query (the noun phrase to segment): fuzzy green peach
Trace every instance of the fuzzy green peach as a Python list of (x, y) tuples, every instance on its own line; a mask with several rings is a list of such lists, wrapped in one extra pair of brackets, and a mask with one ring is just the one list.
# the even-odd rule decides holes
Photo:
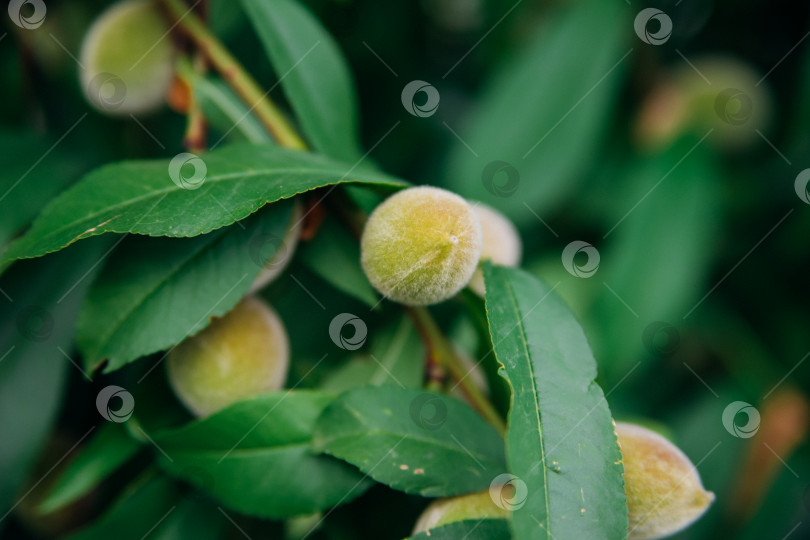
[(401, 191), (385, 200), (372, 212), (364, 229), (361, 240), (361, 264), (370, 282), (385, 297), (405, 305), (420, 306), (434, 304), (452, 297), (468, 283), (476, 268), (481, 254), (482, 236), (480, 221), (471, 205), (460, 196), (440, 188), (421, 186)]
[(683, 452), (662, 436), (642, 426), (620, 422), (615, 425), (623, 458), (625, 487), (629, 518), (629, 540), (652, 540), (665, 537), (684, 529), (698, 519), (708, 508), (714, 500), (714, 494), (705, 490), (695, 467)]
[(265, 302), (255, 297), (248, 296), (222, 318), (216, 319), (200, 333), (186, 339), (170, 352), (167, 364), (168, 378), (175, 393), (182, 403), (197, 416), (206, 416), (233, 403), (266, 392), (281, 389), (286, 380), (289, 363), (289, 344), (286, 329), (276, 312)]
[(276, 279), (280, 275), (290, 262), (294, 254), (301, 233), (303, 220), (303, 210), (300, 202), (296, 200), (294, 204), (292, 215), (280, 247), (279, 247), (274, 255), (270, 258), (254, 280), (248, 293), (253, 293), (260, 290)]
[(413, 535), (455, 522), (472, 519), (479, 520), (489, 518), (508, 518), (509, 511), (495, 505), (488, 491), (449, 498), (438, 499), (429, 505), (420, 516), (413, 530)]
[(98, 17), (85, 36), (80, 51), (80, 71), (81, 87), (88, 102), (101, 112), (110, 115), (146, 114), (158, 108), (164, 101), (174, 73), (174, 57), (172, 41), (168, 35), (169, 27), (156, 2), (149, 0), (125, 0), (111, 6)]
[[(482, 250), (480, 258), (481, 262), (488, 260), (497, 265), (515, 267), (521, 262), (522, 244), (518, 231), (508, 218), (494, 209), (479, 202), (471, 202), (480, 222), (482, 231)], [(482, 270), (477, 268), (468, 286), (481, 297), (485, 295), (485, 287)]]
[(726, 56), (707, 56), (669, 70), (643, 100), (635, 125), (636, 139), (641, 146), (652, 148), (665, 147), (687, 132), (706, 138), (708, 143), (729, 151), (739, 151), (761, 141), (759, 134), (766, 131), (773, 118), (773, 97), (767, 83), (752, 67), (734, 58)]

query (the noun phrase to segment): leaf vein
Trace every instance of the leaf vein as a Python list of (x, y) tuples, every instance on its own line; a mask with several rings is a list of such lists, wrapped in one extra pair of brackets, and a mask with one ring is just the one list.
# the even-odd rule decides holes
[(549, 490), (546, 463), (545, 441), (544, 441), (542, 424), (537, 387), (537, 383), (528, 347), (528, 341), (526, 335), (524, 323), (520, 313), (516, 295), (510, 281), (508, 280), (503, 280), (506, 289), (508, 293), (510, 304), (513, 308), (514, 313), (517, 320), (516, 328), (519, 330), (521, 342), (524, 351), (524, 355), (530, 375), (534, 406), (538, 428), (538, 433), (540, 440), (541, 467), (543, 478), (544, 501), (546, 512), (545, 518), (547, 535), (553, 537), (551, 533), (550, 520)]

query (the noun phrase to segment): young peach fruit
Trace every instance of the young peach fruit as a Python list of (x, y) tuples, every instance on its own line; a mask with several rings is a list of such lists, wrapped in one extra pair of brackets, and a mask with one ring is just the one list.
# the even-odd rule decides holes
[[(522, 248), (521, 240), (518, 232), (512, 222), (501, 213), (488, 206), (478, 202), (471, 202), (481, 224), (482, 234), (482, 249), (480, 261), (490, 260), (492, 263), (503, 266), (516, 266), (520, 263)], [(482, 270), (477, 268), (468, 286), (480, 296), (484, 296), (485, 288)]]
[(451, 523), (470, 519), (503, 518), (508, 517), (508, 511), (496, 505), (491, 498), (489, 491), (477, 493), (449, 498), (438, 499), (428, 506), (419, 517), (412, 534), (416, 534)]
[(705, 490), (693, 464), (676, 446), (660, 435), (646, 428), (632, 424), (617, 422), (616, 428), (625, 470), (624, 478), (629, 518), (629, 540), (650, 540), (662, 538), (684, 529), (699, 518), (708, 508), (714, 499), (714, 494)]
[(80, 51), (80, 73), (81, 87), (88, 102), (101, 112), (110, 115), (144, 114), (155, 110), (164, 102), (172, 80), (174, 67), (172, 39), (167, 35), (169, 27), (156, 2), (149, 0), (123, 0), (104, 11), (95, 21), (85, 36)]
[(268, 305), (257, 297), (248, 296), (222, 318), (216, 319), (201, 332), (186, 339), (170, 352), (167, 365), (169, 381), (179, 399), (198, 416), (208, 415), (233, 403), (262, 393), (282, 388), (286, 380), (289, 362), (289, 347), (287, 333), (277, 313)]
[[(636, 138), (640, 145), (650, 148), (658, 148), (668, 145), (686, 132), (692, 132), (699, 137), (707, 136), (707, 143), (716, 145), (725, 150), (738, 151), (762, 142), (759, 133), (765, 132), (772, 122), (774, 109), (772, 93), (760, 74), (747, 64), (729, 56), (707, 56), (669, 71), (643, 100), (635, 126)], [(707, 79), (711, 81), (711, 85), (706, 84)]]
[(288, 226), (284, 237), (274, 255), (270, 258), (254, 280), (248, 293), (253, 293), (263, 288), (278, 277), (290, 262), (297, 246), (301, 232), (303, 221), (302, 217), (303, 213), (301, 203), (296, 200), (294, 206), (290, 222)]
[(467, 201), (455, 194), (435, 187), (421, 186), (403, 190), (388, 198), (372, 212), (364, 229), (361, 241), (361, 263), (370, 283), (383, 295), (399, 303), (416, 306), (435, 304), (453, 296), (467, 284), (476, 268), (481, 253), (482, 241), (481, 225), (475, 212)]

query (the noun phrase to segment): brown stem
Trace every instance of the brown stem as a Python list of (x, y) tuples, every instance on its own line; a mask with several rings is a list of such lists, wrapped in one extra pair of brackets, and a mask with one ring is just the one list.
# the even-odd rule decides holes
[(316, 236), (321, 227), (326, 216), (326, 211), (322, 203), (320, 198), (315, 198), (318, 196), (312, 196), (305, 202), (304, 218), (304, 222), (301, 230), (300, 237), (302, 241), (310, 241)]
[[(187, 125), (184, 137), (184, 145), (191, 153), (203, 153), (207, 148), (207, 122), (199, 105), (194, 95), (193, 86), (191, 81), (187, 79), (186, 82), (189, 88), (189, 108), (187, 118)], [(207, 68), (205, 59), (201, 54), (197, 53), (194, 58), (192, 69), (198, 74), (203, 75)]]
[(408, 307), (406, 310), (413, 321), (416, 328), (425, 347), (426, 357), (425, 359), (426, 383), (427, 388), (438, 391), (444, 387), (444, 382), (446, 377), (446, 373), (439, 360), (436, 353), (436, 348), (431, 335), (422, 321), (419, 315), (415, 313), (414, 308)]
[(256, 115), (271, 135), (283, 146), (296, 149), (306, 149), (306, 145), (280, 111), (235, 58), (230, 54), (216, 37), (207, 29), (198, 16), (189, 9), (182, 0), (161, 0), (175, 24), (192, 39), (197, 46), (223, 78), (237, 93)]

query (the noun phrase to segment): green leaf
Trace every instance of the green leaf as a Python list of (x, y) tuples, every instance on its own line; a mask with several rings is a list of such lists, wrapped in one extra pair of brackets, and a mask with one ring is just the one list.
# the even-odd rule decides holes
[(456, 540), (460, 539), (469, 540), (507, 540), (511, 539), (508, 523), (505, 519), (485, 519), (481, 520), (466, 520), (449, 524), (436, 528), (430, 530), (429, 533), (423, 532), (410, 537), (406, 540)]
[(336, 42), (310, 12), (295, 0), (241, 0), (243, 5), (275, 69), (285, 93), (307, 137), (315, 149), (334, 158), (355, 162), (363, 155), (359, 148), (355, 91), (349, 68)]
[[(687, 138), (663, 152), (638, 161), (629, 173), (630, 187), (619, 215), (612, 224), (601, 258), (602, 263), (592, 280), (598, 280), (601, 293), (590, 312), (594, 338), (594, 348), (605, 360), (601, 367), (608, 385), (615, 383), (644, 358), (657, 360), (677, 349), (677, 326), (700, 300), (700, 295), (709, 288), (708, 276), (714, 253), (714, 242), (722, 215), (723, 202), (719, 195), (720, 178), (708, 143)], [(655, 362), (644, 362), (644, 370)]]
[[(631, 10), (619, 2), (586, 0), (566, 5), (546, 17), (545, 25), (535, 30), (536, 36), (486, 86), (468, 125), (459, 128), (460, 138), (467, 144), (456, 144), (450, 158), (446, 180), (447, 187), (467, 198), (483, 201), (502, 211), (518, 224), (535, 224), (536, 218), (531, 211), (544, 217), (567, 195), (573, 191), (597, 152), (613, 111), (624, 72), (630, 65), (628, 37), (632, 35)], [(509, 185), (505, 170), (495, 162), (500, 161), (516, 169), (519, 179), (516, 185)], [(487, 189), (486, 180), (494, 180), (496, 188)]]
[(0, 521), (14, 505), (12, 500), (37, 456), (59, 411), (65, 381), (69, 370), (75, 369), (69, 360), (74, 323), (83, 296), (92, 277), (97, 260), (102, 251), (103, 243), (90, 242), (39, 261), (25, 261), (14, 264), (0, 279), (0, 302), (4, 324), (0, 326), (0, 458)]
[(113, 423), (105, 423), (71, 461), (58, 478), (50, 492), (40, 505), (39, 510), (44, 515), (65, 506), (85, 495), (133, 457), (142, 446), (130, 436), (121, 424)]
[(342, 366), (329, 375), (322, 385), (323, 390), (340, 393), (352, 388), (367, 385), (393, 385), (401, 387), (420, 388), (424, 378), (424, 360), (425, 352), (419, 334), (410, 318), (403, 314), (397, 320), (374, 332), (367, 352), (353, 357)]
[[(170, 160), (130, 161), (109, 165), (96, 170), (51, 202), (42, 212), (26, 235), (10, 245), (0, 262), (21, 258), (36, 257), (62, 248), (78, 240), (108, 232), (133, 233), (155, 236), (185, 237), (203, 234), (243, 219), (266, 204), (323, 186), (352, 182), (390, 188), (403, 187), (405, 183), (392, 177), (376, 173), (354, 172), (354, 168), (317, 155), (267, 145), (238, 144), (213, 151), (200, 157), (207, 171), (204, 181), (195, 189), (185, 189), (175, 184), (169, 172)], [(184, 169), (193, 167), (187, 161), (182, 170), (187, 179), (193, 176)]]
[(128, 237), (112, 255), (90, 292), (81, 312), (77, 329), (77, 338), (87, 370), (93, 370), (105, 359), (110, 359), (104, 372), (110, 372), (138, 358), (170, 347), (207, 326), (212, 318), (225, 315), (244, 295), (263, 266), (262, 243), (283, 238), (293, 216), (291, 201), (265, 209), (241, 224), (228, 227), (192, 239)]
[(367, 278), (360, 265), (360, 250), (358, 241), (333, 218), (327, 217), (321, 227), (320, 231), (311, 241), (304, 244), (301, 249), (301, 257), (305, 264), (315, 273), (338, 289), (372, 307), (378, 305), (379, 299), (377, 294)]
[(71, 540), (108, 540), (112, 538), (119, 540), (141, 540), (159, 530), (164, 521), (176, 510), (178, 499), (178, 488), (170, 479), (156, 475), (154, 471), (150, 471), (128, 487), (113, 504), (111, 508), (96, 521), (77, 533), (68, 537)]
[(527, 489), (521, 500), (506, 498), (507, 502), (515, 508), (512, 515), (512, 527), (517, 540), (565, 538), (626, 538), (628, 523), (624, 489), (622, 460), (609, 408), (601, 389), (595, 382), (596, 364), (581, 328), (560, 298), (546, 285), (520, 270), (485, 264), (486, 305), (494, 351), (502, 367), (500, 372), (509, 382), (513, 389), (512, 405), (508, 419), (507, 447), (510, 473), (518, 477), (512, 484), (524, 483)]
[(329, 457), (312, 454), (310, 447), (311, 429), (317, 417), (333, 398), (330, 394), (308, 391), (287, 391), (266, 394), (254, 399), (237, 403), (209, 417), (176, 429), (153, 434), (156, 445), (166, 453), (161, 458), (161, 465), (172, 474), (184, 479), (210, 494), (228, 508), (249, 515), (268, 518), (280, 518), (310, 513), (350, 501), (368, 488), (372, 483), (344, 464)]
[(492, 479), (506, 470), (503, 442), (496, 430), (462, 402), (442, 395), (418, 390), (387, 386), (361, 388), (348, 391), (329, 405), (318, 420), (314, 431), (313, 444), (315, 448), (350, 462), (376, 480), (398, 490), (434, 497), (464, 494), (488, 489)]
[(256, 118), (225, 82), (220, 79), (200, 76), (196, 73), (192, 76), (193, 94), (204, 116), (212, 128), (220, 133), (223, 138), (234, 141), (245, 140), (256, 143), (272, 143), (272, 139)]

